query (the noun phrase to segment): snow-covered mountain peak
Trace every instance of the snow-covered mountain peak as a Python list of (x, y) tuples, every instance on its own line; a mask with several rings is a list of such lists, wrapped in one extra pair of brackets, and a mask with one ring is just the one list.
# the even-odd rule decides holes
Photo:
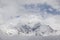
[[(36, 37), (36, 35), (45, 36), (43, 35), (47, 36), (52, 35), (56, 33), (56, 31), (48, 25), (44, 24), (42, 24), (39, 18), (36, 18), (39, 16), (32, 15), (28, 17), (21, 17), (13, 19), (9, 21), (3, 25), (1, 25), (1, 28), (0, 28), (2, 32), (7, 34), (10, 35), (29, 35), (27, 36), (31, 35), (35, 35)], [(33, 18), (30, 18), (31, 17)]]

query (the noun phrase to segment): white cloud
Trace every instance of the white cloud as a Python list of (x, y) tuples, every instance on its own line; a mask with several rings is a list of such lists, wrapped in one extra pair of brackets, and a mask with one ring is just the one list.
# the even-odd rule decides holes
[[(3, 24), (3, 26), (4, 28), (7, 28), (7, 25), (9, 29), (10, 27), (15, 27), (18, 23), (27, 24), (30, 23), (30, 26), (33, 26), (35, 23), (37, 23), (37, 22), (41, 22), (41, 24), (45, 24), (51, 26), (52, 28), (56, 30), (60, 30), (60, 15), (44, 14), (44, 17), (41, 16), (39, 13), (33, 13), (33, 12), (25, 12), (24, 10), (21, 10), (21, 9), (24, 9), (21, 7), (21, 5), (26, 3), (27, 4), (27, 3), (30, 4), (30, 3), (36, 4), (36, 3), (44, 3), (44, 2), (47, 2), (48, 4), (52, 5), (54, 8), (57, 8), (57, 9), (60, 8), (59, 3), (56, 2), (55, 0), (42, 0), (42, 1), (41, 0), (34, 0), (32, 1), (32, 0), (18, 0), (16, 1), (16, 0), (15, 1), (14, 0), (13, 1), (12, 0), (1, 0), (2, 1), (0, 6), (2, 6), (3, 3), (4, 7), (0, 8), (0, 13), (3, 17), (0, 18), (0, 19), (2, 19), (3, 21), (6, 21), (6, 22), (4, 22), (5, 24)], [(22, 16), (20, 18), (16, 18), (17, 15)], [(8, 29), (10, 33), (12, 31)], [(21, 9), (19, 7), (21, 7)], [(42, 12), (40, 12), (41, 14)], [(12, 15), (12, 18), (11, 18)], [(12, 26), (9, 26), (12, 25)], [(14, 30), (13, 30), (15, 32)], [(19, 11), (20, 10), (20, 11)], [(8, 21), (7, 20), (8, 20)], [(2, 28), (3, 29), (3, 28)], [(5, 30), (6, 31), (6, 30)]]

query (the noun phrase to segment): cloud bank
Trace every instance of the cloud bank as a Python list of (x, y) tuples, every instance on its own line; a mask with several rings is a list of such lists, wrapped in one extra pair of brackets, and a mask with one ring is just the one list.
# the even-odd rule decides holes
[[(0, 0), (2, 2), (0, 3), (1, 5), (0, 5), (0, 15), (1, 15), (1, 18), (0, 19), (2, 20), (0, 21), (1, 27), (0, 29), (1, 29), (1, 31), (3, 31), (3, 34), (4, 32), (8, 33), (8, 32), (15, 33), (17, 34), (18, 33), (16, 29), (14, 29), (15, 26), (17, 27), (17, 24), (21, 25), (20, 24), (28, 24), (29, 26), (31, 26), (31, 29), (35, 23), (37, 23), (40, 22), (41, 24), (43, 24), (43, 25), (49, 25), (52, 29), (57, 30), (59, 31), (60, 30), (60, 9), (59, 8), (60, 8), (59, 4), (60, 5), (59, 2), (57, 0), (43, 0), (42, 2), (41, 0), (36, 0), (34, 1), (34, 0), (32, 1), (32, 0), (23, 0), (21, 1), (21, 0)], [(53, 3), (53, 2), (55, 2)], [(47, 3), (45, 4), (45, 3)], [(19, 23), (21, 23), (19, 24)], [(56, 2), (57, 1), (57, 2)], [(38, 6), (38, 7), (37, 7)], [(29, 24), (28, 24), (29, 23)], [(13, 29), (14, 29), (14, 30)], [(5, 30), (5, 31), (4, 31)], [(16, 33), (17, 32), (17, 33)], [(60, 32), (59, 32), (60, 33)], [(60, 35), (60, 34), (59, 35)]]

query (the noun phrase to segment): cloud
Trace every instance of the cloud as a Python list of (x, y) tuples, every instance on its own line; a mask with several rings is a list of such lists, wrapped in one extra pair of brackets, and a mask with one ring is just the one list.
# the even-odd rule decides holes
[[(3, 26), (3, 28), (1, 29), (6, 28), (7, 29), (9, 28), (11, 29), (12, 27), (15, 27), (18, 23), (21, 23), (21, 24), (27, 24), (32, 27), (32, 28), (34, 24), (40, 22), (41, 24), (44, 24), (44, 25), (49, 25), (50, 27), (53, 28), (54, 30), (60, 30), (60, 15), (54, 15), (53, 13), (56, 13), (56, 11), (54, 11), (51, 13), (52, 10), (56, 9), (58, 13), (60, 13), (58, 8), (60, 8), (59, 4), (55, 0), (43, 0), (41, 1), (41, 0), (34, 0), (32, 1), (32, 0), (28, 0), (26, 1), (26, 0), (17, 0), (17, 1), (14, 1), (14, 0), (1, 0), (1, 5), (0, 5), (2, 8), (0, 8), (0, 15), (2, 15), (0, 19), (2, 19), (4, 21), (3, 24), (1, 25), (1, 28)], [(46, 5), (45, 6), (43, 4), (41, 8), (43, 7), (43, 8), (45, 8), (45, 9), (43, 9), (43, 11), (40, 11), (40, 9), (35, 6), (40, 3), (41, 6), (41, 2), (42, 4), (46, 3), (49, 4), (50, 6), (52, 6), (52, 9), (49, 9), (50, 12), (48, 12), (46, 10), (48, 10), (48, 9), (46, 9), (46, 7), (45, 7)], [(27, 10), (27, 9), (25, 9), (21, 6), (28, 3), (28, 6), (29, 4), (37, 4), (34, 6), (35, 8), (31, 10), (30, 9)], [(9, 33), (11, 30), (9, 30)], [(19, 17), (17, 18), (18, 15)], [(30, 23), (30, 25), (28, 23)], [(5, 30), (6, 32), (7, 30)], [(53, 3), (53, 2), (55, 2)], [(2, 5), (4, 5), (2, 6)], [(37, 9), (35, 10), (35, 9)], [(11, 26), (11, 25), (13, 25)], [(46, 10), (45, 10), (46, 9)], [(32, 12), (31, 12), (32, 11)], [(39, 12), (40, 11), (40, 12)], [(43, 12), (44, 11), (44, 12)], [(4, 31), (4, 30), (3, 31)], [(15, 31), (14, 32), (15, 32)]]

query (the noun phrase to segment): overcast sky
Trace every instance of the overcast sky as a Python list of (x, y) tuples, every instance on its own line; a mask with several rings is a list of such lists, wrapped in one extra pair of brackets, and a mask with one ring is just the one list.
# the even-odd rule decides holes
[[(48, 25), (55, 30), (60, 30), (60, 0), (0, 0), (0, 25), (6, 25), (2, 27), (4, 27), (4, 28), (11, 23), (15, 26), (18, 22), (19, 24), (19, 19), (20, 21), (20, 22), (25, 23), (31, 22), (32, 24), (30, 25), (32, 25), (37, 22), (41, 22), (41, 24), (45, 24)], [(10, 26), (9, 27), (10, 29)], [(60, 32), (59, 31), (59, 33), (60, 33)]]

